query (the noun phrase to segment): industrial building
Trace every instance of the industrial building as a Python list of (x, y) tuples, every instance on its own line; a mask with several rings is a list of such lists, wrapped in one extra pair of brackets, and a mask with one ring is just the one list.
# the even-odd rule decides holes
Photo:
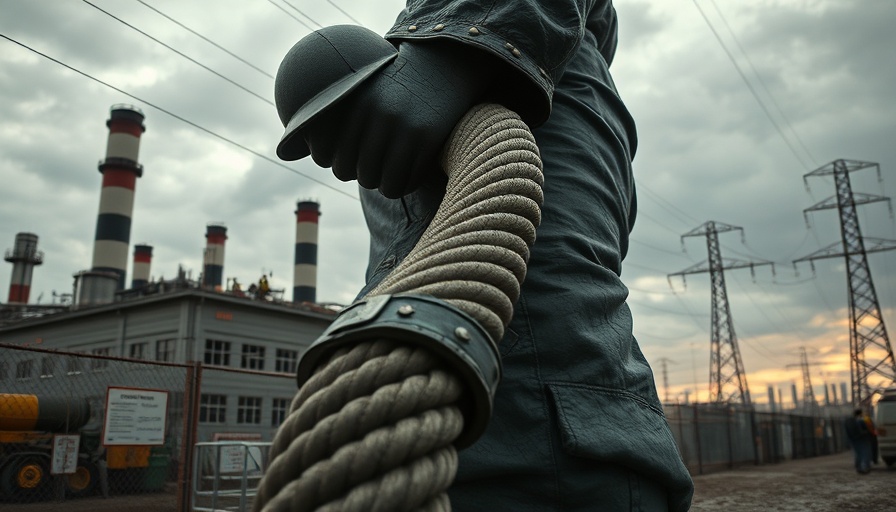
[[(103, 176), (91, 269), (76, 272), (71, 299), (49, 305), (28, 304), (31, 276), (35, 266), (44, 263), (35, 233), (19, 233), (5, 259), (14, 265), (7, 304), (0, 304), (0, 343), (87, 354), (180, 364), (201, 363), (203, 367), (198, 424), (198, 441), (205, 441), (220, 433), (250, 434), (268, 441), (285, 415), (297, 385), (293, 377), (300, 354), (334, 320), (339, 307), (316, 304), (317, 235), (319, 203), (299, 200), (295, 212), (296, 232), (293, 302), (284, 299), (281, 291), (269, 289), (265, 277), (243, 290), (237, 281), (223, 282), (227, 228), (221, 222), (208, 223), (202, 273), (196, 280), (182, 268), (173, 280), (153, 280), (150, 275), (154, 247), (142, 243), (134, 246), (130, 287), (126, 280), (136, 180), (144, 174), (138, 160), (140, 137), (146, 130), (142, 111), (129, 105), (113, 105), (107, 125), (109, 132), (106, 156), (98, 165)], [(49, 374), (40, 360), (0, 361), (0, 392), (28, 392), (28, 380)], [(57, 377), (71, 373), (56, 368)]]

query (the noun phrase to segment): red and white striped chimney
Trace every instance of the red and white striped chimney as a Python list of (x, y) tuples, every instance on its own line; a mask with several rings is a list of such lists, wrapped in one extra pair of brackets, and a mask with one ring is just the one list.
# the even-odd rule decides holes
[(13, 263), (13, 267), (9, 290), (8, 302), (15, 304), (27, 304), (29, 299), (33, 267), (42, 264), (43, 253), (37, 250), (38, 235), (23, 232), (16, 235), (14, 248), (5, 252), (5, 261)]
[(297, 221), (296, 226), (293, 299), (295, 303), (316, 301), (317, 252), (318, 240), (319, 203), (312, 201), (299, 201), (295, 212)]
[(103, 174), (102, 188), (96, 230), (92, 267), (93, 271), (113, 272), (119, 276), (118, 290), (123, 289), (125, 281), (136, 180), (142, 176), (143, 168), (138, 162), (140, 138), (145, 129), (143, 124), (144, 114), (136, 107), (128, 105), (113, 105), (107, 123), (109, 130), (106, 157), (99, 165), (99, 171)]
[(216, 291), (222, 291), (223, 272), (225, 248), (225, 243), (227, 239), (227, 228), (222, 224), (209, 224), (207, 227), (206, 237), (207, 241), (204, 253), (204, 262), (202, 283), (203, 287), (214, 289)]
[(132, 276), (132, 282), (131, 287), (135, 289), (140, 288), (148, 284), (150, 276), (152, 253), (153, 247), (145, 244), (135, 244), (133, 263)]

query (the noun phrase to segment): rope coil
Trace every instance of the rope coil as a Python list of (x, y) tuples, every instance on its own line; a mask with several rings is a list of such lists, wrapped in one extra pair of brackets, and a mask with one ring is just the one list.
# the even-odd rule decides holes
[[(462, 382), (431, 351), (376, 338), (336, 350), (300, 388), (291, 405), (290, 413), (273, 440), (268, 466), (253, 504), (256, 511), (451, 511), (446, 492), (457, 471), (457, 456), (453, 443), (463, 430), (464, 418), (457, 404), (464, 393)], [(487, 332), (495, 344), (502, 338), (520, 291), (543, 200), (541, 163), (532, 133), (516, 114), (499, 105), (480, 105), (470, 110), (455, 128), (443, 153), (442, 165), (449, 178), (446, 194), (433, 220), (411, 252), (368, 296), (409, 293), (438, 297), (473, 317)]]

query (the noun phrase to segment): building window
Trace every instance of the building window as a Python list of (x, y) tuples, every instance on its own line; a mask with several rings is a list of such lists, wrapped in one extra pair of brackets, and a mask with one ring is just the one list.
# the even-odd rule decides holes
[(225, 366), (229, 366), (230, 362), (230, 342), (227, 342), (219, 340), (206, 340), (204, 359), (204, 363), (210, 365)]
[[(91, 370), (99, 370), (107, 368), (109, 366), (109, 362), (107, 359), (97, 358), (93, 358), (91, 361)], [(111, 356), (111, 349), (107, 347), (104, 348), (97, 348), (91, 350), (91, 354), (99, 356)]]
[(165, 340), (160, 340), (156, 341), (156, 350), (155, 361), (174, 362), (175, 358), (175, 339), (167, 339)]
[(271, 425), (273, 427), (279, 427), (283, 422), (288, 414), (291, 400), (287, 398), (273, 398)]
[(243, 344), (242, 349), (241, 368), (256, 370), (264, 370), (264, 362), (265, 350), (264, 346)]
[(33, 360), (25, 360), (17, 363), (16, 368), (16, 379), (23, 379), (30, 378), (32, 375)]
[(261, 424), (261, 397), (248, 397), (240, 396), (238, 400), (237, 423), (242, 424)]
[(279, 372), (292, 374), (296, 372), (298, 357), (298, 351), (294, 350), (278, 349), (276, 351), (275, 371)]
[(135, 359), (146, 359), (148, 355), (148, 342), (141, 342), (130, 345), (129, 352), (129, 357)]
[(200, 408), (199, 421), (202, 423), (225, 423), (226, 411), (226, 395), (212, 394), (202, 394), (200, 400)]
[(52, 377), (54, 373), (54, 361), (50, 356), (46, 356), (41, 359), (41, 377)]
[(68, 375), (80, 374), (82, 369), (81, 361), (78, 356), (68, 356), (66, 362), (66, 370)]

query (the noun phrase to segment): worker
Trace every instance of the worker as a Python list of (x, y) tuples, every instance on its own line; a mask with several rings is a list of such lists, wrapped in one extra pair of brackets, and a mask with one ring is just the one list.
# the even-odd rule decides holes
[(297, 159), (308, 155), (342, 181), (357, 180), (370, 233), (370, 257), (363, 297), (409, 253), (435, 213), (444, 192), (445, 178), (438, 165), (439, 152), (456, 123), (475, 103), (498, 102), (520, 115), (533, 130), (543, 162), (545, 178), (542, 219), (514, 315), (499, 346), (504, 370), (487, 431), (472, 447), (460, 452), (458, 473), (449, 494), (454, 510), (688, 510), (693, 487), (664, 417), (651, 371), (632, 333), (632, 319), (620, 274), (636, 212), (635, 187), (631, 165), (637, 142), (634, 123), (619, 95), (609, 72), (617, 44), (617, 18), (611, 0), (480, 2), (465, 0), (410, 0), (385, 38), (399, 50), (396, 58), (384, 63), (360, 85), (306, 123), (294, 126), (280, 106), (289, 101), (288, 89), (278, 90), (277, 103), (287, 132), (277, 150), (282, 159)]

